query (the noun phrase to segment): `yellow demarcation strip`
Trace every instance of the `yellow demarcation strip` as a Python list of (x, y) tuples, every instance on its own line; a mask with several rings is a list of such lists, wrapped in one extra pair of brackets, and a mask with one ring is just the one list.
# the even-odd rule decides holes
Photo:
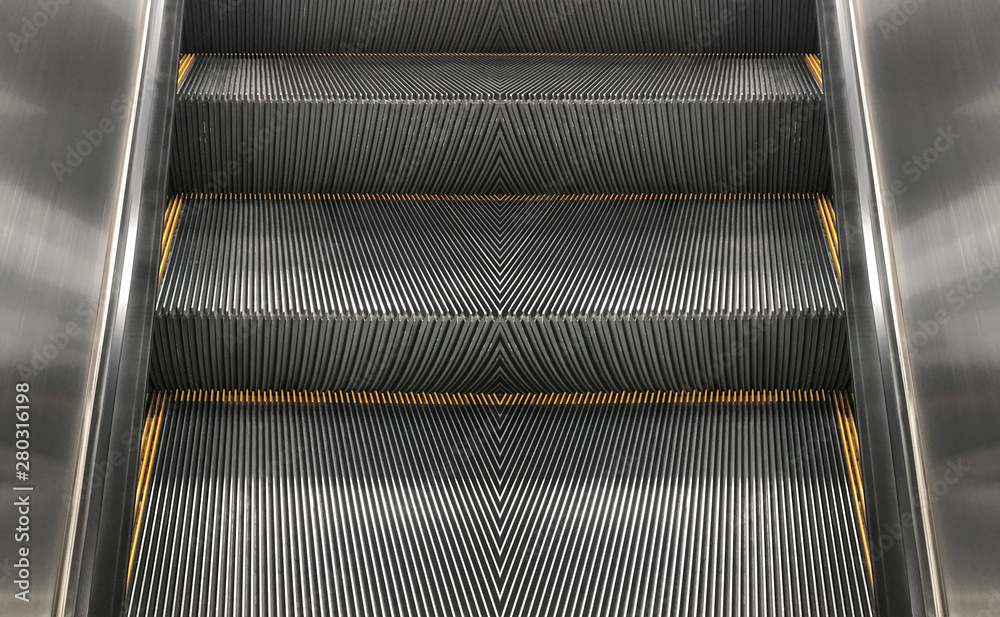
[(763, 194), (720, 193), (690, 194), (649, 193), (614, 194), (518, 195), (446, 195), (424, 194), (309, 194), (287, 193), (263, 194), (182, 194), (181, 198), (202, 199), (287, 199), (310, 200), (347, 199), (409, 201), (493, 201), (497, 202), (520, 201), (555, 201), (633, 199), (788, 199), (822, 199), (820, 194)]
[(145, 424), (143, 428), (143, 438), (140, 450), (140, 466), (134, 515), (133, 535), (130, 551), (127, 578), (127, 585), (130, 585), (141, 531), (145, 507), (148, 498), (152, 475), (152, 470), (163, 421), (164, 411), (167, 396), (164, 392), (151, 397)]
[(822, 73), (820, 60), (818, 56), (814, 54), (807, 54), (805, 58), (816, 79), (819, 86), (822, 90), (823, 84)]
[[(217, 53), (197, 54), (198, 56), (247, 57), (320, 56), (384, 56), (397, 57), (410, 56), (451, 57), (496, 57), (512, 56), (539, 57), (562, 56), (585, 57), (697, 57), (706, 56), (740, 58), (773, 57), (779, 56), (788, 57), (803, 56), (798, 53), (651, 53), (573, 53), (569, 54), (556, 52), (528, 53), (478, 53), (456, 52), (420, 53), (296, 53), (257, 53), (237, 54)], [(196, 54), (185, 54), (180, 59), (177, 86), (179, 90), (195, 60)], [(814, 54), (805, 54), (805, 59), (821, 89), (823, 85), (820, 58)]]
[(195, 58), (195, 54), (187, 54), (182, 56), (180, 60), (178, 74), (177, 87), (179, 90), (181, 86), (192, 66)]
[[(145, 467), (155, 425), (155, 416), (154, 411), (155, 405), (148, 404), (147, 413), (143, 425), (140, 447), (140, 466), (137, 486), (142, 487), (144, 480)], [(133, 521), (138, 514), (140, 504), (142, 500), (141, 490), (137, 490), (134, 502)], [(153, 399), (163, 398), (163, 393), (157, 395)]]
[(642, 392), (556, 394), (506, 395), (496, 399), (496, 404), (505, 405), (528, 405), (629, 404), (639, 404), (665, 402), (685, 404), (712, 403), (790, 402), (827, 400), (827, 393), (822, 391), (796, 390), (750, 391), (733, 391), (699, 391), (677, 392), (652, 391)]
[(832, 261), (839, 284), (843, 285), (841, 265), (839, 259), (839, 242), (836, 225), (836, 217), (834, 209), (830, 202), (826, 197), (820, 196), (817, 200), (820, 218), (823, 225)]
[(744, 52), (740, 53), (722, 52), (574, 52), (567, 53), (563, 52), (314, 52), (266, 52), (238, 53), (212, 52), (196, 54), (200, 56), (229, 57), (284, 57), (293, 56), (297, 57), (314, 56), (379, 56), (402, 57), (408, 56), (427, 57), (530, 57), (534, 56), (543, 57), (559, 56), (588, 57), (658, 57), (676, 56), (750, 58), (769, 57), (790, 57), (803, 55), (795, 52), (771, 53)]
[(163, 279), (182, 209), (183, 197), (175, 197), (168, 206), (164, 218), (164, 226), (163, 235), (161, 243), (161, 259), (159, 267), (158, 280), (158, 286), (162, 284)]
[[(158, 396), (168, 396), (175, 401), (211, 401), (245, 403), (325, 403), (380, 404), (461, 405), (538, 405), (639, 404), (665, 402), (684, 404), (715, 403), (748, 403), (824, 401), (842, 394), (811, 390), (780, 390), (758, 391), (731, 390), (725, 391), (667, 391), (580, 393), (505, 394), (382, 392), (328, 391), (229, 390), (186, 390)], [(851, 442), (856, 444), (856, 435)]]
[(233, 390), (186, 390), (160, 396), (168, 396), (175, 401), (210, 401), (244, 403), (329, 403), (386, 404), (464, 405), (483, 404), (498, 404), (500, 399), (497, 395), (487, 394), (398, 393), (339, 391), (321, 391)]
[(797, 402), (826, 400), (843, 395), (820, 390), (789, 390), (665, 391), (582, 393), (498, 394), (341, 391), (225, 390), (179, 390), (169, 395), (176, 401), (207, 401), (275, 403), (282, 402), (416, 404), (474, 404), (481, 403), (504, 404), (574, 404), (645, 403), (665, 401), (683, 403), (724, 402)]
[(866, 525), (866, 508), (861, 473), (859, 445), (857, 439), (856, 427), (852, 409), (848, 396), (840, 392), (833, 395), (837, 410), (837, 416), (841, 439), (841, 443), (849, 476), (851, 489), (853, 494), (857, 519), (868, 572), (869, 584), (873, 586), (873, 577), (871, 557)]

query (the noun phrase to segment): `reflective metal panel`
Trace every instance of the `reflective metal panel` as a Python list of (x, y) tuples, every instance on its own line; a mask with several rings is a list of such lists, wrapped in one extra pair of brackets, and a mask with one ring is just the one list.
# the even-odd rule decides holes
[(937, 613), (954, 617), (1000, 616), (1000, 37), (1000, 4), (992, 0), (854, 0), (861, 74), (891, 280), (908, 407), (911, 411), (915, 454), (922, 473), (921, 499), (928, 513), (923, 522), (930, 548), (931, 570), (937, 572)]
[(854, 392), (858, 411), (859, 444), (862, 452), (862, 477), (866, 493), (866, 512), (877, 613), (883, 616), (924, 617), (932, 591), (918, 490), (918, 473), (912, 456), (911, 437), (889, 294), (881, 222), (878, 213), (859, 78), (851, 0), (821, 0), (819, 11), (826, 104), (831, 135), (834, 189), (851, 347)]
[(71, 562), (76, 526), (74, 503), (80, 498), (83, 456), (94, 394), (108, 296), (109, 266), (114, 260), (139, 63), (145, 29), (145, 3), (104, 0), (8, 0), (0, 5), (0, 217), (0, 461), (0, 616), (62, 615), (67, 592), (66, 565)]

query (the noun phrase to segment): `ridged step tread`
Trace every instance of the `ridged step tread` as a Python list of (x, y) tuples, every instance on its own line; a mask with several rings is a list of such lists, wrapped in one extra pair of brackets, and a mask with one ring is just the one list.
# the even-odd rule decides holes
[(191, 0), (185, 5), (183, 51), (190, 53), (305, 53), (562, 52), (814, 53), (818, 51), (817, 21), (814, 2), (799, 0), (631, 0), (624, 2), (600, 0)]
[(820, 213), (821, 200), (813, 197), (688, 197), (654, 196), (542, 198), (440, 197), (288, 197), (278, 198), (187, 197), (170, 217), (169, 250), (156, 306), (150, 376), (157, 389), (193, 388), (479, 392), (508, 392), (805, 388), (842, 389), (850, 380), (844, 307)]
[(172, 180), (178, 193), (581, 194), (622, 193), (824, 193), (829, 187), (829, 168), (823, 96), (814, 70), (805, 56), (614, 55), (385, 55), (195, 56), (179, 89), (176, 110)]
[(849, 400), (841, 394), (646, 396), (641, 403), (492, 404), (480, 397), (433, 405), (448, 397), (370, 397), (323, 395), (252, 396), (182, 394), (153, 398), (143, 468), (128, 614), (133, 617), (187, 617), (323, 615), (537, 617), (653, 615), (715, 617), (870, 617), (872, 613), (864, 540), (859, 529), (844, 425)]

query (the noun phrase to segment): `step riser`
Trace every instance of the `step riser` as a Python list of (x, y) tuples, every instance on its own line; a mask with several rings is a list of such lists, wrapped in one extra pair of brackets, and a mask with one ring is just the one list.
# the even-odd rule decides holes
[(687, 53), (816, 53), (818, 49), (815, 2), (793, 0), (631, 0), (622, 3), (605, 0), (385, 0), (370, 2), (348, 0), (200, 0), (186, 5), (183, 50), (190, 53), (336, 53), (531, 52), (580, 53), (592, 52)]
[(156, 389), (213, 388), (253, 389), (496, 392), (678, 390), (777, 388), (847, 388), (850, 379), (845, 324), (842, 316), (759, 319), (640, 319), (625, 321), (605, 319), (506, 320), (350, 319), (219, 319), (160, 317), (155, 325), (151, 383)]

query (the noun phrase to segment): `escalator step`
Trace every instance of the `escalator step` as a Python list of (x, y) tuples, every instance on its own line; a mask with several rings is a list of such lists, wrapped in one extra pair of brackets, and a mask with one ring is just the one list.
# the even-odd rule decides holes
[(645, 395), (603, 404), (569, 402), (583, 397), (514, 398), (360, 395), (256, 395), (186, 393), (153, 397), (132, 555), (128, 615), (135, 617), (311, 616), (328, 615), (582, 616), (667, 615), (703, 616), (866, 617), (872, 615), (865, 542), (859, 528), (847, 459), (843, 450), (845, 395), (807, 392), (781, 395)]
[(504, 52), (789, 53), (815, 53), (818, 49), (816, 3), (802, 0), (631, 0), (625, 3), (608, 0), (395, 0), (366, 1), (344, 0), (192, 0), (186, 4), (183, 49), (191, 53), (364, 53)]
[(830, 182), (823, 98), (817, 78), (805, 56), (555, 55), (281, 55), (277, 56), (196, 56), (178, 92), (172, 177), (177, 192), (198, 194), (341, 193), (467, 194), (732, 193), (825, 193)]
[(510, 392), (804, 388), (843, 389), (849, 379), (844, 307), (819, 210), (825, 200), (812, 197), (678, 197), (674, 196), (586, 197), (287, 197), (277, 198), (187, 197), (172, 211), (162, 287), (155, 308), (151, 380), (157, 389), (189, 388), (481, 392)]

